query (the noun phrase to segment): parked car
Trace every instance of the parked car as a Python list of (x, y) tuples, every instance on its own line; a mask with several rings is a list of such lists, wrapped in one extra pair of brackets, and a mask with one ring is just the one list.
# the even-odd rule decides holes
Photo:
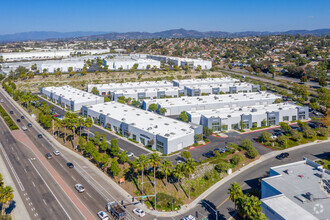
[(85, 188), (81, 185), (83, 184), (77, 184), (76, 183), (75, 188), (79, 193), (81, 193), (85, 191)]
[(203, 157), (210, 158), (215, 156), (215, 155), (213, 151), (210, 151), (201, 155), (205, 156)]
[(53, 152), (55, 156), (59, 156), (60, 154), (61, 153), (57, 150), (56, 150)]
[(43, 137), (42, 134), (38, 134), (38, 138), (42, 138)]
[(228, 150), (224, 148), (217, 148), (213, 150), (216, 151), (217, 151), (221, 154), (226, 152)]
[(318, 126), (314, 123), (308, 123), (308, 126), (312, 128), (317, 128)]
[(179, 160), (181, 159), (177, 160), (176, 164), (181, 164), (185, 162), (184, 160)]
[(196, 220), (196, 219), (193, 215), (189, 215), (185, 217), (181, 220)]
[(17, 122), (21, 122), (21, 120), (19, 119), (17, 119)]
[(27, 130), (26, 126), (22, 126), (22, 130), (25, 131)]
[(74, 168), (74, 164), (70, 162), (68, 162), (67, 165), (69, 168)]
[(135, 155), (131, 152), (126, 152), (127, 156), (129, 157), (133, 157)]
[(10, 114), (13, 114), (13, 111), (11, 109)]
[(26, 124), (29, 126), (27, 127), (32, 127), (32, 124), (30, 123)]
[(276, 139), (277, 137), (277, 136), (273, 134), (271, 137), (272, 139)]
[(108, 214), (107, 213), (103, 211), (99, 211), (97, 215), (98, 215), (98, 217), (102, 220), (108, 220), (109, 218)]
[(23, 116), (21, 116), (21, 119), (25, 119), (25, 117)]
[(5, 101), (2, 99), (0, 101), (2, 103)]
[(289, 155), (289, 153), (282, 153), (278, 155), (277, 154), (276, 159), (281, 160), (288, 157)]
[(139, 216), (140, 217), (144, 217), (145, 216), (145, 212), (142, 210), (138, 208), (134, 208), (136, 209), (133, 209), (133, 213)]
[(52, 155), (49, 153), (48, 153), (45, 155), (47, 159), (52, 159)]

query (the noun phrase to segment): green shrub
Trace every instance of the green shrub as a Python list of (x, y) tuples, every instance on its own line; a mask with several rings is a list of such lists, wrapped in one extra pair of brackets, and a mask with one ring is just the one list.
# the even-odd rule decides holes
[(231, 159), (230, 161), (232, 165), (233, 164), (235, 166), (239, 164), (239, 163), (243, 161), (243, 157), (240, 155), (234, 155)]
[(220, 173), (222, 172), (226, 172), (230, 167), (229, 163), (224, 161), (220, 161), (215, 167), (215, 170)]
[(257, 150), (252, 146), (247, 149), (247, 153), (248, 157), (253, 158), (257, 157), (259, 154)]

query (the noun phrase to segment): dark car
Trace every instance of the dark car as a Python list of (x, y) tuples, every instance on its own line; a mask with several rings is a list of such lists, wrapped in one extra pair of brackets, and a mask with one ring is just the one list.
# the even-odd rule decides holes
[(313, 128), (317, 128), (317, 125), (314, 123), (308, 123), (309, 127)]
[(38, 134), (38, 138), (42, 138), (43, 137), (42, 134)]
[(213, 152), (217, 151), (221, 154), (226, 152), (228, 150), (224, 148), (217, 148), (213, 150), (215, 151)]
[(23, 116), (21, 116), (21, 119), (25, 119), (25, 117)]
[(68, 161), (67, 166), (70, 168), (74, 168), (74, 167), (73, 163), (69, 162)]
[(209, 152), (203, 154), (204, 157), (209, 158), (216, 156), (215, 155), (213, 151), (209, 151)]
[(289, 155), (289, 153), (282, 153), (278, 155), (277, 154), (276, 159), (277, 159), (281, 160), (288, 157)]
[(29, 126), (27, 127), (32, 127), (32, 124), (30, 123), (26, 124)]
[(17, 119), (17, 122), (21, 122), (21, 120), (19, 119)]
[(48, 153), (45, 155), (47, 159), (52, 159), (52, 157), (51, 153)]
[(10, 111), (10, 114), (13, 114), (13, 111)]

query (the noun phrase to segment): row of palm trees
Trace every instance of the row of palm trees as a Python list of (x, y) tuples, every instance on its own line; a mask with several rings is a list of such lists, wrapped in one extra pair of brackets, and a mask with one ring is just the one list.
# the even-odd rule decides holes
[(139, 171), (141, 171), (142, 181), (142, 195), (144, 194), (143, 185), (144, 174), (145, 170), (149, 168), (151, 166), (153, 169), (153, 175), (154, 181), (155, 183), (156, 168), (159, 167), (161, 171), (165, 176), (165, 186), (167, 186), (168, 180), (168, 176), (172, 175), (177, 179), (180, 184), (182, 182), (181, 181), (184, 176), (188, 176), (189, 180), (189, 192), (188, 197), (190, 200), (190, 187), (191, 177), (194, 172), (195, 172), (196, 168), (196, 162), (191, 158), (187, 159), (186, 163), (182, 163), (178, 164), (174, 167), (172, 162), (168, 159), (167, 158), (163, 159), (161, 159), (158, 153), (154, 152), (148, 158), (146, 155), (142, 154), (137, 158), (134, 160), (133, 167), (137, 169)]
[(1, 212), (1, 216), (2, 215), (6, 207), (9, 205), (13, 198), (14, 197), (13, 190), (10, 186), (5, 186), (3, 180), (3, 178), (0, 172), (0, 204), (2, 208)]

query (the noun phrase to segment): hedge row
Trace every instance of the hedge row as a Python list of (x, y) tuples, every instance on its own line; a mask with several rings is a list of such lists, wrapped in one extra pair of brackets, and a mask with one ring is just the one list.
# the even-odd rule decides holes
[(0, 106), (0, 113), (3, 118), (8, 126), (11, 130), (15, 130), (19, 129), (18, 127), (12, 119), (7, 113), (1, 105)]

